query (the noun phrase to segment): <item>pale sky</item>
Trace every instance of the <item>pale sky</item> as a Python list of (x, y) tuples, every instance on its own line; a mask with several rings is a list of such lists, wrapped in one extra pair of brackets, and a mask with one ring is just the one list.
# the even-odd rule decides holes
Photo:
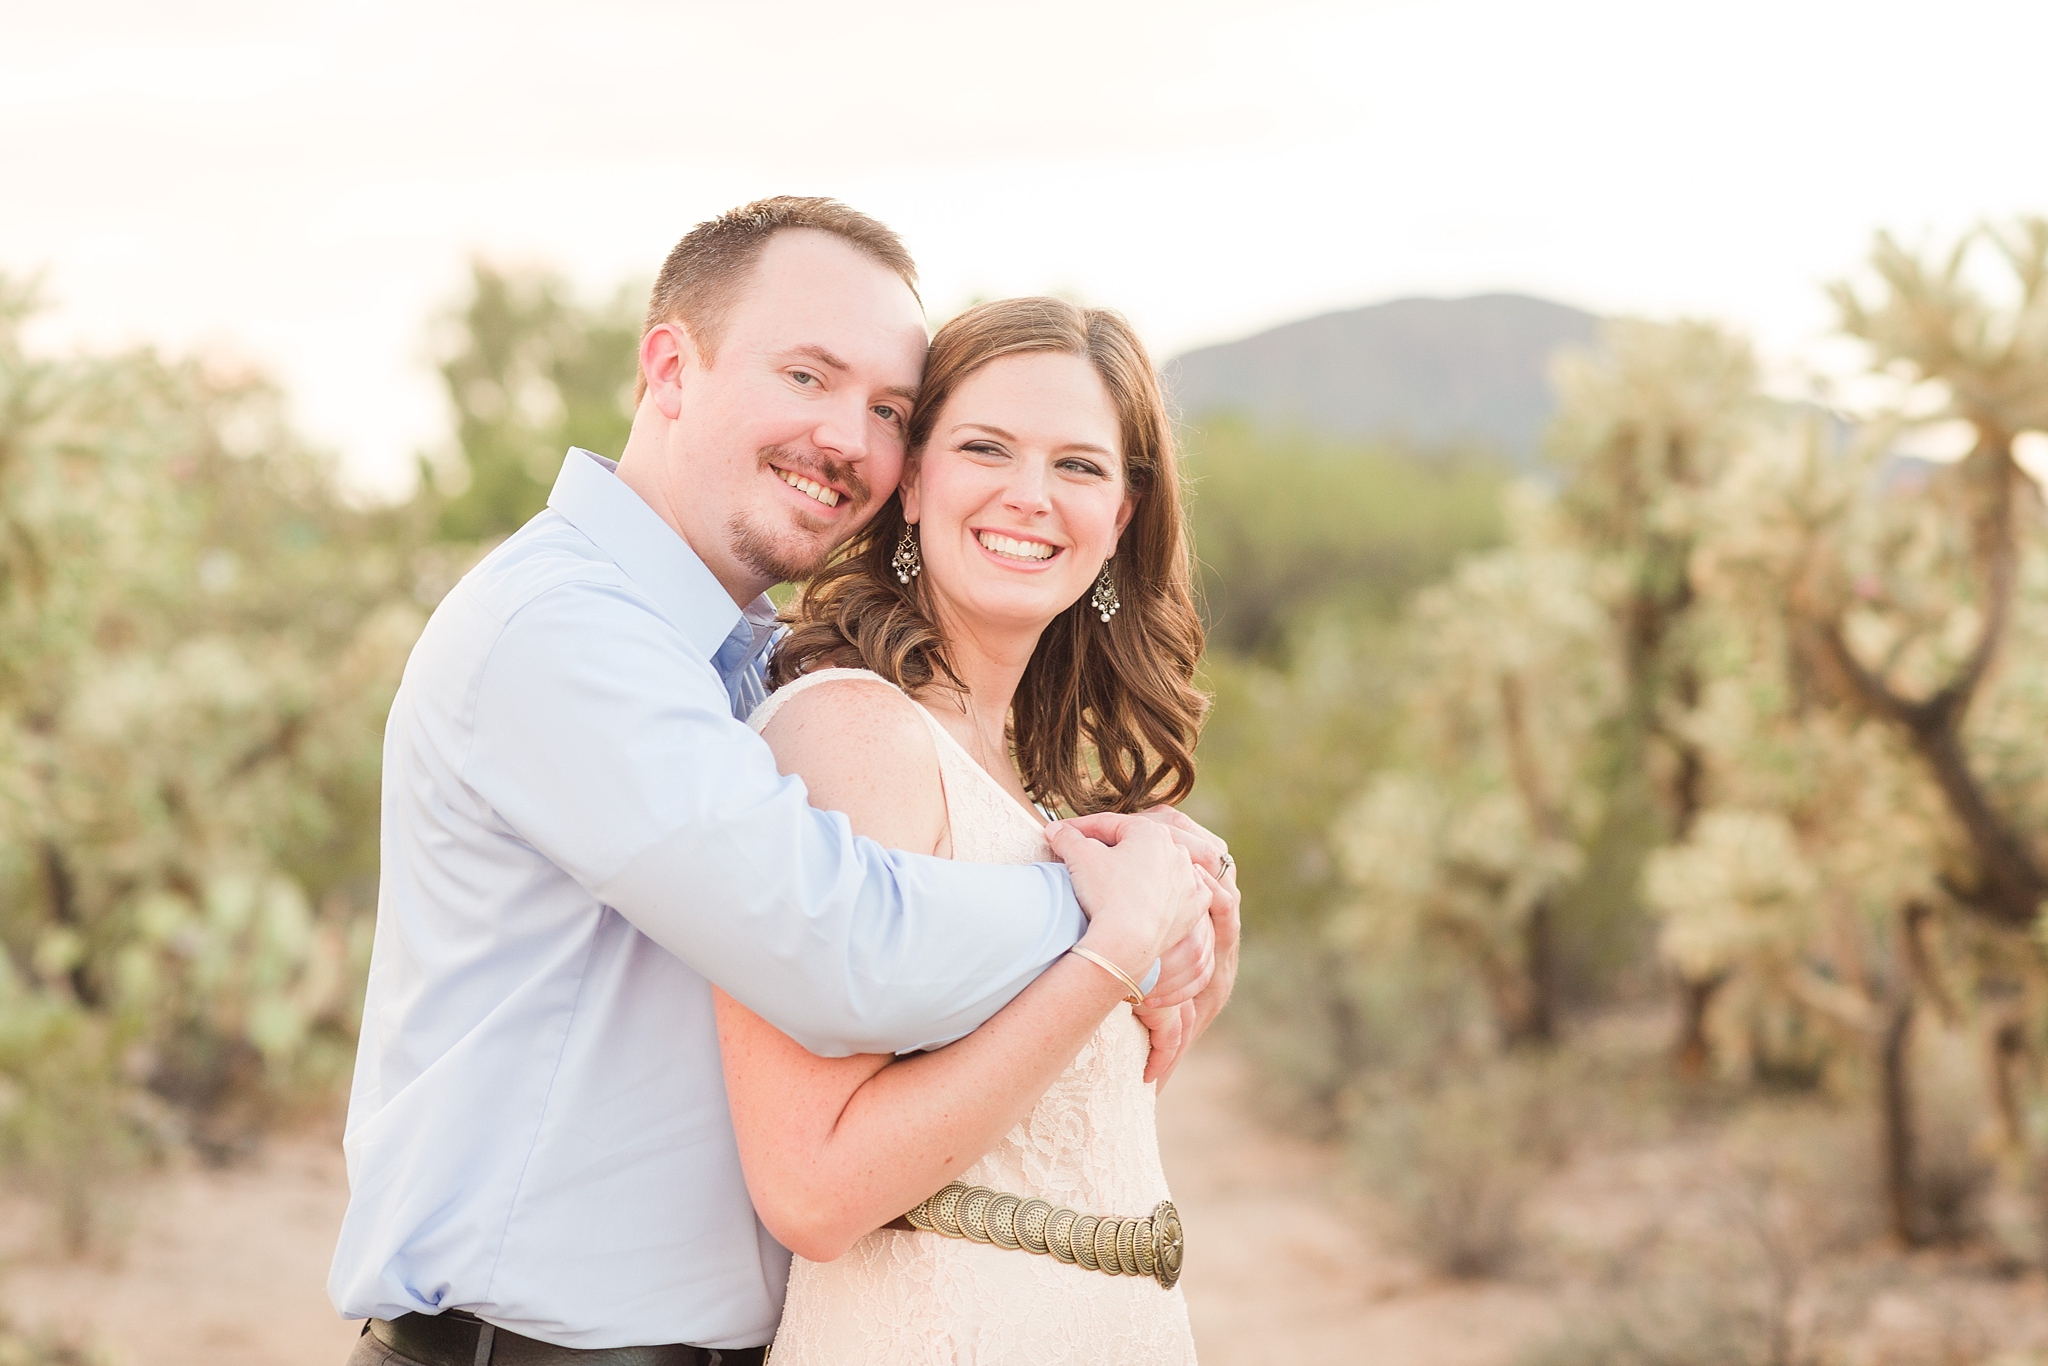
[(261, 364), (285, 384), (302, 428), (339, 453), (358, 487), (397, 492), (409, 485), (414, 451), (446, 445), (448, 418), (430, 366), (429, 316), (456, 298), (470, 256), (555, 265), (594, 297), (652, 270), (692, 222), (772, 192), (833, 194), (895, 225), (918, 257), (935, 314), (972, 296), (1059, 290), (1127, 311), (1160, 356), (1315, 313), (1406, 295), (1516, 289), (1607, 312), (1710, 315), (1748, 331), (1783, 364), (1816, 354), (1830, 316), (1819, 286), (1858, 267), (1876, 228), (1937, 240), (1981, 218), (2048, 212), (2047, 3), (1656, 3), (1640, 0), (1040, 1), (1033, 3), (771, 0), (539, 3), (0, 0), (0, 272), (43, 272), (53, 309), (33, 335), (42, 347), (147, 341)]

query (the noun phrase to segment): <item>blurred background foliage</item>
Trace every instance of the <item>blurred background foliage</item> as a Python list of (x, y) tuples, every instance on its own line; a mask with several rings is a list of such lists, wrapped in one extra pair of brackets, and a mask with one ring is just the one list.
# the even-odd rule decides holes
[[(1867, 283), (1835, 291), (1843, 325), (1900, 406), (1854, 419), (1766, 397), (1742, 340), (1697, 323), (1609, 322), (1596, 347), (1560, 358), (1546, 479), (1508, 490), (1503, 545), (1467, 555), (1384, 624), (1352, 632), (1368, 663), (1348, 762), (1351, 796), (1323, 809), (1318, 835), (1239, 815), (1238, 790), (1284, 794), (1329, 765), (1278, 746), (1242, 745), (1237, 659), (1216, 659), (1220, 703), (1204, 776), (1243, 867), (1248, 921), (1246, 1038), (1285, 1113), (1349, 1140), (1395, 1229), (1444, 1272), (1481, 1275), (1511, 1264), (1553, 1152), (1588, 1152), (1655, 1115), (1675, 1123), (1761, 1104), (1805, 1116), (1773, 1161), (1815, 1143), (1835, 1150), (1800, 1174), (1749, 1174), (1811, 1198), (1831, 1160), (1855, 1179), (1825, 1186), (1827, 1214), (1904, 1247), (1976, 1247), (2011, 1266), (2039, 1265), (2048, 1134), (2042, 920), (2048, 871), (2048, 555), (2041, 490), (2013, 457), (2048, 426), (2048, 222), (1973, 233), (1944, 256), (1922, 259), (1881, 238)], [(1785, 1225), (1778, 1214), (1722, 1222), (1709, 1250), (1749, 1266), (1726, 1302), (1681, 1305), (1689, 1341), (1659, 1346), (1627, 1321), (1557, 1348), (1572, 1360), (1806, 1360), (1814, 1357), (1813, 1213)], [(1965, 424), (1968, 453), (1936, 467), (1894, 455), (1902, 428), (1929, 421)], [(1259, 696), (1316, 724), (1325, 712), (1284, 691), (1326, 676), (1328, 654), (1287, 653)], [(1853, 1114), (1868, 1146), (1826, 1126)]]
[(329, 471), (283, 425), (279, 396), (259, 381), (141, 352), (51, 359), (28, 355), (19, 341), (32, 296), (7, 283), (0, 286), (0, 884), (0, 1138), (13, 1170), (36, 1174), (60, 1194), (74, 1242), (89, 1235), (89, 1181), (153, 1146), (186, 1142), (220, 1158), (247, 1144), (266, 1106), (303, 1088), (328, 1089), (346, 1074), (374, 901), (379, 734), (400, 668), (425, 614), (419, 584), (433, 562), (415, 508), (356, 509), (338, 495)]
[[(1507, 1275), (1541, 1235), (1541, 1193), (1573, 1159), (1707, 1128), (1720, 1201), (1630, 1264), (1628, 1292), (1531, 1360), (1813, 1360), (1815, 1257), (1880, 1236), (1899, 1246), (1987, 1246), (2012, 1265), (2048, 1265), (2048, 940), (2048, 553), (2041, 493), (2013, 452), (2048, 428), (2048, 223), (2025, 220), (1924, 258), (1881, 238), (1865, 281), (1834, 296), (1886, 402), (1854, 416), (1767, 396), (1745, 342), (1705, 323), (1616, 320), (1556, 359), (1543, 461), (1258, 425), (1224, 410), (1187, 413), (1184, 434), (1216, 700), (1191, 811), (1230, 838), (1245, 891), (1247, 957), (1231, 1028), (1272, 1115), (1344, 1144), (1393, 1233), (1448, 1275)], [(30, 293), (7, 284), (0, 320), (0, 1139), (8, 1171), (62, 1203), (73, 1240), (90, 1239), (95, 1183), (174, 1145), (229, 1160), (280, 1110), (334, 1094), (345, 1078), (374, 912), (378, 734), (408, 648), (431, 607), (477, 555), (540, 508), (566, 445), (617, 454), (628, 426), (639, 292), (586, 304), (554, 276), (476, 266), (466, 299), (437, 325), (457, 444), (423, 459), (420, 492), (403, 506), (358, 507), (283, 424), (278, 396), (259, 381), (145, 353), (39, 357), (20, 344)], [(1964, 423), (1970, 452), (1938, 467), (1895, 455), (1903, 429)]]
[(629, 429), (646, 287), (623, 286), (600, 306), (584, 305), (560, 277), (543, 271), (507, 271), (476, 262), (466, 303), (439, 320), (440, 376), (453, 413), (457, 449), (445, 460), (420, 459), (422, 499), (437, 508), (435, 534), (456, 543), (501, 539), (543, 507), (565, 450), (573, 444), (617, 457)]
[(1354, 631), (1390, 621), (1413, 593), (1447, 573), (1462, 554), (1498, 543), (1503, 533), (1501, 494), (1508, 467), (1480, 450), (1458, 450), (1427, 458), (1395, 444), (1321, 438), (1305, 432), (1262, 430), (1224, 412), (1194, 418), (1182, 431), (1211, 648), (1239, 657), (1279, 663), (1304, 632), (1312, 634), (1336, 623)]

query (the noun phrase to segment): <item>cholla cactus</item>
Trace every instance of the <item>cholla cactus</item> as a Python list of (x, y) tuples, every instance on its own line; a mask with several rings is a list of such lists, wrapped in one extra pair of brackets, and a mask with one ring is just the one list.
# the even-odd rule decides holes
[[(1997, 664), (2010, 647), (2025, 588), (2040, 577), (2041, 491), (2018, 466), (2012, 449), (2019, 432), (2048, 428), (2048, 220), (2032, 219), (2004, 236), (1986, 231), (1964, 237), (1940, 268), (1930, 268), (1883, 237), (1873, 263), (1884, 287), (1873, 303), (1845, 285), (1835, 290), (1846, 330), (1867, 342), (1884, 371), (1946, 396), (1933, 416), (1966, 422), (1976, 438), (1969, 454), (1931, 479), (1923, 497), (1865, 499), (1824, 529), (1819, 560), (1833, 572), (1813, 575), (1813, 591), (1795, 605), (1795, 639), (1808, 666), (1841, 701), (1893, 729), (1923, 763), (1969, 847), (1968, 866), (1948, 881), (1951, 898), (1994, 926), (2025, 930), (2048, 904), (2048, 845), (2016, 818), (2016, 792), (1999, 793), (1971, 762), (1970, 720), (1980, 698), (1997, 689)], [(1988, 296), (1974, 281), (1969, 262), (1987, 241), (2012, 279), (2008, 298)]]
[(1784, 1073), (1825, 1065), (1828, 1039), (1819, 1038), (1798, 989), (1812, 976), (1807, 955), (1824, 919), (1819, 901), (1821, 883), (1788, 821), (1779, 812), (1710, 808), (1699, 817), (1686, 840), (1653, 852), (1644, 871), (1644, 895), (1651, 912), (1661, 920), (1658, 953), (1683, 982), (1722, 982), (1698, 1027), (1710, 1060), (1724, 1076), (1745, 1080), (1767, 1064)]
[[(1911, 1154), (1916, 1117), (1908, 1044), (1917, 1018), (1930, 1013), (1956, 1027), (1973, 1022), (1987, 1042), (1998, 1128), (2010, 1146), (2024, 1138), (2023, 1104), (2043, 1023), (2024, 1003), (2042, 999), (2041, 960), (2025, 938), (2048, 896), (2048, 764), (2040, 738), (2048, 733), (2048, 565), (2038, 491), (2011, 458), (2015, 432), (2048, 421), (2048, 223), (2033, 222), (2002, 238), (1973, 234), (1938, 268), (1879, 242), (1877, 302), (1838, 289), (1847, 329), (1869, 342), (1882, 375), (1910, 386), (1914, 419), (1962, 420), (1974, 431), (1974, 448), (1949, 467), (1902, 466), (1889, 453), (1904, 416), (1870, 422), (1846, 444), (1821, 422), (1758, 423), (1713, 490), (1691, 570), (1702, 600), (1698, 615), (1721, 660), (1685, 730), (1707, 760), (1714, 801), (1750, 820), (1773, 819), (1818, 883), (1804, 907), (1715, 875), (1714, 862), (1742, 856), (1782, 870), (1794, 865), (1753, 838), (1740, 852), (1723, 830), (1719, 855), (1699, 840), (1657, 856), (1645, 889), (1666, 918), (1664, 948), (1672, 962), (1736, 982), (1744, 1001), (1800, 1011), (1875, 1060), (1894, 1232), (1908, 1242), (1923, 1234)], [(1965, 262), (1987, 239), (1997, 246), (2016, 286), (2003, 301), (1980, 292)], [(1722, 1027), (1723, 1066), (1740, 1066), (1741, 1043)]]
[(1562, 529), (1597, 571), (1590, 584), (1612, 617), (1612, 642), (1626, 682), (1625, 724), (1619, 737), (1628, 765), (1639, 763), (1653, 774), (1647, 795), (1661, 806), (1668, 836), (1682, 839), (1705, 801), (1703, 759), (1682, 725), (1712, 670), (1700, 656), (1694, 559), (1702, 539), (1716, 526), (1714, 496), (1766, 409), (1756, 389), (1756, 367), (1747, 345), (1708, 323), (1622, 320), (1606, 325), (1598, 351), (1563, 355), (1554, 369), (1562, 403), (1546, 447), (1569, 478), (1560, 501)]
[(1449, 944), (1472, 965), (1487, 989), (1500, 1035), (1510, 1043), (1551, 1038), (1555, 1028), (1555, 922), (1561, 893), (1583, 867), (1582, 840), (1599, 818), (1598, 794), (1585, 769), (1592, 735), (1621, 694), (1603, 612), (1588, 590), (1589, 568), (1580, 557), (1547, 545), (1549, 508), (1543, 497), (1525, 490), (1517, 510), (1517, 547), (1467, 561), (1448, 582), (1421, 595), (1411, 616), (1412, 647), (1422, 680), (1406, 702), (1414, 751), (1411, 772), (1381, 775), (1339, 820), (1333, 833), (1358, 900), (1336, 929), (1354, 944), (1432, 937)]
[(1545, 977), (1548, 925), (1559, 894), (1581, 870), (1583, 859), (1577, 844), (1536, 832), (1521, 798), (1506, 790), (1485, 791), (1461, 803), (1425, 777), (1389, 772), (1378, 777), (1337, 823), (1333, 834), (1356, 900), (1331, 926), (1340, 944), (1378, 958), (1435, 943), (1448, 946), (1475, 972), (1487, 995), (1499, 1036), (1507, 1043), (1547, 1040), (1556, 1028), (1550, 982)]
[[(1512, 550), (1471, 562), (1413, 611), (1412, 752), (1399, 772), (1376, 780), (1337, 826), (1359, 902), (1344, 928), (1359, 944), (1446, 937), (1480, 968), (1511, 1038), (1517, 995), (1540, 1000), (1545, 924), (1573, 908), (1580, 859), (1625, 843), (1599, 837), (1603, 810), (1664, 845), (1646, 860), (1640, 889), (1685, 1002), (1682, 1059), (1706, 1062), (1711, 1035), (1726, 1072), (1763, 1064), (1770, 1024), (1816, 1059), (1869, 1057), (1888, 1138), (1885, 1177), (1900, 1238), (1920, 1237), (1911, 1154), (1915, 1118), (1909, 1044), (1917, 1017), (1981, 1029), (2005, 1144), (2022, 1144), (2048, 1026), (2048, 977), (2035, 935), (2048, 895), (2048, 549), (2040, 491), (2012, 458), (2019, 433), (2048, 429), (2048, 220), (1977, 235), (1932, 267), (1881, 241), (1876, 296), (1837, 291), (1847, 330), (1869, 343), (1877, 375), (1904, 384), (1914, 406), (1861, 424), (1765, 401), (1745, 347), (1706, 326), (1627, 324), (1609, 328), (1601, 351), (1559, 368), (1565, 403), (1550, 447), (1568, 480), (1553, 505), (1526, 504)], [(1892, 455), (1900, 428), (1929, 418), (1969, 424), (1973, 449), (1949, 467), (1904, 464)], [(1967, 263), (1988, 243), (2012, 286), (1994, 297)]]
[(1798, 964), (1813, 931), (1818, 881), (1784, 816), (1774, 812), (1711, 810), (1703, 814), (1687, 841), (1656, 851), (1645, 868), (1645, 898), (1662, 920), (1659, 954), (1688, 977), (1707, 977), (1745, 963), (1766, 962), (1783, 969)]

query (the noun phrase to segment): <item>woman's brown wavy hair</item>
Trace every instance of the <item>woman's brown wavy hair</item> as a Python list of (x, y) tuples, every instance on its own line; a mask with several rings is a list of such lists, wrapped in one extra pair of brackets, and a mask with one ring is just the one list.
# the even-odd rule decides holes
[[(1157, 802), (1177, 803), (1190, 793), (1195, 778), (1194, 748), (1208, 701), (1192, 684), (1205, 639), (1194, 601), (1178, 459), (1166, 404), (1149, 356), (1128, 322), (1114, 311), (1082, 308), (1055, 298), (1021, 298), (980, 304), (948, 322), (934, 338), (910, 431), (906, 481), (913, 476), (941, 411), (965, 379), (1001, 356), (1048, 352), (1077, 355), (1090, 360), (1117, 409), (1124, 477), (1138, 501), (1110, 564), (1122, 608), (1105, 624), (1084, 595), (1046, 626), (1020, 681), (1010, 717), (1010, 736), (1026, 788), (1041, 802), (1078, 811), (1134, 811)], [(866, 667), (913, 693), (935, 686), (961, 687), (933, 615), (924, 576), (900, 584), (890, 562), (905, 528), (901, 499), (894, 497), (806, 587), (783, 617), (791, 626), (769, 666), (771, 686), (825, 667)]]

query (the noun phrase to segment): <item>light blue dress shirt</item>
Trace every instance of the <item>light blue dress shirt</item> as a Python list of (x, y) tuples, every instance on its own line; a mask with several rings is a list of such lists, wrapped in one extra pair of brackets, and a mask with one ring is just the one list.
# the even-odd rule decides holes
[(334, 1304), (349, 1318), (464, 1309), (522, 1334), (579, 1349), (674, 1342), (734, 1348), (768, 1342), (779, 1316), (789, 1258), (756, 1219), (745, 1188), (724, 1091), (710, 992), (712, 981), (818, 1053), (905, 1051), (969, 1033), (1075, 942), (1084, 926), (1063, 868), (977, 866), (889, 851), (852, 836), (844, 816), (812, 810), (800, 781), (779, 776), (769, 750), (739, 719), (764, 696), (760, 668), (773, 621), (764, 599), (743, 615), (694, 553), (597, 455), (570, 451), (544, 511), (480, 563), (438, 607), (410, 658), (385, 731), (379, 914), (345, 1141), (351, 1195), (329, 1281)]

